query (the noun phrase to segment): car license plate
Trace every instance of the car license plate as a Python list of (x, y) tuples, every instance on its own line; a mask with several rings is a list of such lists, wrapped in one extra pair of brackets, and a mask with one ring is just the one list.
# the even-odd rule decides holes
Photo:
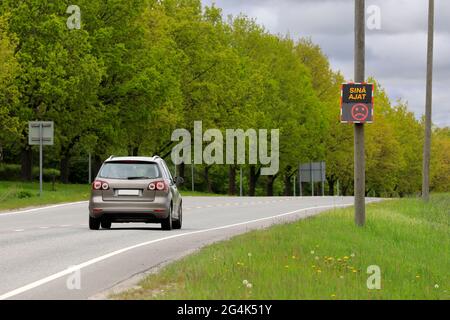
[(123, 189), (119, 189), (117, 194), (120, 196), (138, 196), (140, 195), (140, 191), (138, 190)]

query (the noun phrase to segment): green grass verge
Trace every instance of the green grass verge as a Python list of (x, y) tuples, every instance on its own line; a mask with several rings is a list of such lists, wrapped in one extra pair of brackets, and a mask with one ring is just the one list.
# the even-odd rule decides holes
[[(43, 197), (39, 196), (39, 182), (8, 182), (0, 181), (0, 210), (7, 210), (23, 208), (33, 206), (38, 206), (62, 203), (88, 200), (90, 193), (90, 185), (61, 184), (56, 183), (53, 189), (52, 183), (44, 183), (43, 188)], [(219, 195), (201, 192), (181, 191), (182, 196), (219, 196)]]
[(181, 195), (184, 196), (196, 196), (213, 197), (224, 197), (228, 195), (210, 193), (194, 191), (195, 192), (191, 191), (180, 190)]
[[(367, 224), (363, 229), (354, 226), (352, 209), (340, 209), (312, 218), (285, 225), (275, 226), (266, 230), (255, 231), (206, 247), (195, 254), (169, 265), (158, 274), (149, 276), (140, 283), (140, 288), (110, 297), (114, 299), (450, 299), (450, 222), (450, 194), (433, 195), (431, 203), (425, 204), (420, 199), (402, 199), (367, 205)], [(367, 289), (367, 268), (372, 265), (380, 266), (381, 273), (381, 290), (371, 290)], [(251, 289), (244, 285), (244, 281), (251, 283)]]
[(37, 206), (87, 200), (89, 198), (90, 190), (90, 185), (55, 184), (54, 189), (51, 183), (43, 183), (43, 194), (41, 198), (39, 195), (39, 182), (33, 182), (29, 183), (21, 182), (0, 182), (0, 210), (6, 210), (15, 209), (33, 206)]

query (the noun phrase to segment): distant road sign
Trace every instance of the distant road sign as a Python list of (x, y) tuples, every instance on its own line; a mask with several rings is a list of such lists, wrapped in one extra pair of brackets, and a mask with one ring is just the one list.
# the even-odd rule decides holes
[(42, 129), (42, 145), (54, 145), (54, 123), (51, 121), (29, 121), (29, 145), (40, 145), (41, 137), (41, 127)]
[(39, 166), (40, 172), (39, 176), (40, 186), (40, 196), (42, 196), (43, 190), (43, 145), (53, 145), (54, 141), (54, 125), (52, 121), (29, 121), (29, 145), (39, 145)]
[(374, 88), (373, 84), (365, 83), (349, 83), (341, 85), (341, 123), (373, 123), (373, 106)]
[(320, 182), (325, 180), (326, 178), (326, 167), (325, 162), (313, 162), (311, 163), (305, 163), (300, 165), (300, 181), (309, 183), (314, 182)]

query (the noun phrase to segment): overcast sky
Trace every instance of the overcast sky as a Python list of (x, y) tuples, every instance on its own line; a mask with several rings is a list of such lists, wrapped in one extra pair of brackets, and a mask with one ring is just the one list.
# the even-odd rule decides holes
[[(408, 102), (410, 108), (419, 119), (424, 112), (426, 67), (427, 25), (428, 0), (366, 0), (366, 7), (376, 4), (381, 10), (381, 30), (366, 30), (366, 76), (374, 76), (386, 90), (393, 102), (400, 98)], [(353, 79), (353, 30), (354, 0), (202, 0), (205, 5), (215, 4), (223, 10), (225, 15), (242, 13), (257, 20), (271, 32), (285, 35), (289, 33), (292, 38), (311, 37), (314, 42), (320, 45), (324, 52), (329, 58), (333, 69), (342, 71), (347, 80)], [(433, 109), (433, 122), (440, 126), (450, 126), (450, 0), (435, 0), (435, 35)]]

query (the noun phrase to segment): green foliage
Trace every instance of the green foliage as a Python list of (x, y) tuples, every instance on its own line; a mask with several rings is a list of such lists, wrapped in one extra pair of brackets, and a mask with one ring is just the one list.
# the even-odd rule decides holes
[[(21, 180), (21, 166), (16, 164), (0, 164), (0, 181), (16, 181)], [(60, 176), (60, 172), (58, 169), (48, 168), (43, 168), (43, 180), (47, 182), (52, 182), (54, 178), (58, 180)], [(32, 172), (33, 179), (38, 180), (39, 178), (39, 167), (33, 167)]]
[[(170, 141), (172, 131), (177, 128), (192, 130), (194, 121), (202, 119), (204, 129), (217, 128), (224, 133), (226, 129), (280, 129), (280, 172), (274, 176), (260, 178), (260, 165), (244, 167), (245, 194), (291, 195), (293, 179), (298, 163), (325, 160), (327, 164), (328, 193), (333, 194), (339, 181), (341, 193), (352, 194), (353, 176), (353, 131), (351, 126), (339, 124), (339, 86), (345, 80), (340, 73), (331, 69), (329, 61), (320, 48), (309, 39), (294, 39), (272, 34), (243, 14), (225, 19), (219, 7), (202, 7), (201, 0), (80, 0), (76, 3), (81, 9), (81, 30), (69, 30), (66, 25), (68, 1), (31, 0), (27, 1), (5, 0), (0, 3), (0, 146), (9, 164), (22, 162), (21, 179), (33, 177), (31, 161), (37, 149), (27, 146), (27, 122), (31, 120), (53, 120), (55, 124), (55, 145), (45, 149), (47, 167), (59, 166), (61, 181), (83, 182), (85, 164), (75, 162), (91, 153), (97, 168), (103, 159), (112, 154), (144, 155), (159, 154), (168, 160), (174, 143)], [(401, 101), (393, 105), (376, 79), (368, 79), (376, 84), (375, 123), (367, 126), (366, 138), (367, 174), (367, 193), (371, 195), (403, 196), (421, 191), (421, 151), (423, 126)], [(448, 161), (450, 157), (448, 129), (436, 130), (433, 135), (432, 190), (449, 190), (450, 178)], [(197, 166), (196, 184), (202, 191), (235, 192), (237, 166), (204, 166)]]
[(8, 23), (8, 16), (4, 15), (0, 17), (0, 146), (4, 143), (6, 139), (17, 135), (18, 123), (18, 119), (11, 115), (19, 100), (19, 95), (18, 88), (14, 80), (15, 76), (19, 71), (19, 65), (15, 56), (14, 53), (16, 46), (16, 37), (8, 35), (9, 24)]

